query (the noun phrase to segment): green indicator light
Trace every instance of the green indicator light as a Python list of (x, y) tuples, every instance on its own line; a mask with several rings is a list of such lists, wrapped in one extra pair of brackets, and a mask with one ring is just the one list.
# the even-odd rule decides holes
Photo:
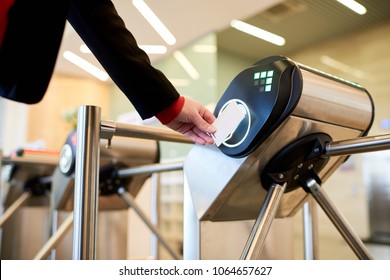
[(265, 78), (267, 73), (266, 71), (262, 72), (261, 72), (260, 76), (262, 77), (260, 78)]
[(267, 86), (268, 84), (272, 84), (272, 78), (267, 78), (266, 81)]
[(265, 92), (270, 92), (271, 90), (271, 85), (266, 85), (265, 88)]
[(267, 77), (272, 77), (274, 72), (273, 70), (267, 72)]
[(260, 77), (260, 72), (256, 72), (254, 75), (254, 79), (259, 79)]

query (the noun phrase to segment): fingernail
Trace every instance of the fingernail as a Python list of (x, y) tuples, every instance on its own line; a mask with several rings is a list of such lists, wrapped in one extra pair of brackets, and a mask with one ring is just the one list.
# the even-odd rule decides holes
[(212, 125), (210, 125), (209, 127), (208, 125), (207, 131), (211, 133), (214, 133), (216, 131), (216, 127)]

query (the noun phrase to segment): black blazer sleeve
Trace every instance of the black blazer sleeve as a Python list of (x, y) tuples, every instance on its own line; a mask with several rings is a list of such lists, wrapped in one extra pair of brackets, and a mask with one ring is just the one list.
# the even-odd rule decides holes
[(4, 97), (11, 100), (28, 104), (33, 104), (41, 101), (47, 89), (56, 61), (62, 37), (67, 15), (69, 0), (42, 0), (38, 1), (22, 0), (14, 0), (8, 11), (4, 10), (2, 12), (6, 14), (2, 20), (4, 30), (3, 39), (0, 49), (0, 96)]
[(113, 4), (110, 0), (72, 0), (70, 6), (68, 20), (79, 35), (84, 41), (116, 84), (125, 94), (141, 116), (143, 118), (150, 118), (169, 106), (180, 96), (173, 86), (163, 74), (158, 70), (151, 66), (150, 60), (144, 51), (139, 48), (135, 39), (125, 26), (124, 22), (118, 14)]

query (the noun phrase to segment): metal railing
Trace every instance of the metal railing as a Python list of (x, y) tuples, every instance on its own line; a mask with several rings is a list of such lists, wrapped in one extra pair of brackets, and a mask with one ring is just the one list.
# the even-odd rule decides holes
[[(73, 251), (73, 259), (78, 260), (91, 260), (96, 259), (96, 241), (98, 201), (100, 156), (100, 139), (108, 139), (107, 147), (110, 147), (113, 136), (120, 136), (184, 143), (194, 143), (183, 135), (169, 129), (118, 123), (110, 121), (101, 121), (101, 107), (87, 105), (79, 107), (78, 111), (76, 156), (74, 208)], [(119, 176), (128, 176), (132, 174), (150, 173), (169, 170), (175, 170), (182, 168), (183, 164), (175, 164), (170, 166), (159, 165), (153, 165), (136, 169), (126, 170)]]

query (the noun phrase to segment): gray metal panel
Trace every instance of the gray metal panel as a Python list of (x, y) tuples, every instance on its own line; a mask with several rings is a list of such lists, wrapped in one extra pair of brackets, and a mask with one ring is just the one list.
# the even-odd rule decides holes
[[(222, 221), (227, 220), (256, 219), (267, 191), (262, 188), (259, 174), (269, 160), (283, 147), (292, 141), (302, 136), (317, 132), (322, 132), (330, 134), (334, 140), (349, 138), (354, 138), (360, 135), (361, 131), (314, 121), (309, 121), (297, 117), (291, 116), (259, 148), (247, 157), (240, 159), (231, 158), (223, 154), (214, 146), (195, 146), (190, 152), (185, 162), (184, 169), (188, 180), (193, 202), (195, 206), (197, 215), (200, 220)], [(295, 214), (306, 200), (306, 193), (300, 189), (287, 193), (283, 196), (281, 206), (278, 213), (278, 217), (287, 217)], [(321, 171), (320, 176), (324, 181), (335, 171), (345, 158), (335, 157), (330, 159), (325, 168)]]

